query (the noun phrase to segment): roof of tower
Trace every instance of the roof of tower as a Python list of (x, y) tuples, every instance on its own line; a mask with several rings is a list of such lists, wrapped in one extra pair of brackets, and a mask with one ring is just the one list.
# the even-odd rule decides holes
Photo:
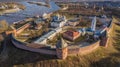
[(67, 47), (68, 45), (62, 37), (61, 37), (59, 41), (57, 42), (56, 47), (57, 48), (61, 48), (59, 49)]

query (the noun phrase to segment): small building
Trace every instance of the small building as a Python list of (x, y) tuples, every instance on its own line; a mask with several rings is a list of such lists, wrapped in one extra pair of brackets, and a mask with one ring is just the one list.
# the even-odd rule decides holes
[(45, 23), (45, 19), (40, 17), (41, 18), (37, 18), (35, 21), (35, 23), (38, 23), (36, 24), (41, 23)]
[(44, 13), (42, 17), (45, 19), (50, 18), (50, 17), (52, 13)]
[(62, 31), (62, 29), (61, 28), (57, 28), (51, 31), (39, 38), (35, 41), (34, 42), (34, 43), (43, 44), (47, 44), (47, 40), (48, 40), (52, 39), (55, 35)]
[(1, 5), (0, 4), (0, 9), (5, 9), (5, 7)]
[(72, 41), (76, 39), (80, 36), (80, 33), (76, 31), (67, 31), (63, 33), (63, 37)]
[(41, 18), (36, 19), (34, 22), (38, 25), (34, 28), (38, 29), (41, 29), (42, 28), (42, 24), (46, 23), (45, 22), (45, 19)]
[(13, 5), (14, 10), (15, 9), (19, 7), (17, 5)]
[(56, 32), (55, 31), (51, 31), (49, 32), (38, 39), (33, 43), (43, 44), (47, 44), (47, 40), (53, 38), (56, 34)]
[(81, 28), (77, 30), (79, 31), (78, 32), (83, 36), (86, 34), (86, 29), (85, 28)]
[(75, 20), (68, 20), (66, 24), (68, 26), (75, 26), (79, 24), (79, 20), (77, 19), (73, 19)]
[(52, 17), (51, 26), (54, 27), (63, 27), (67, 21), (65, 16), (54, 16)]
[(42, 28), (42, 25), (40, 24), (36, 24), (38, 25), (34, 28), (37, 29), (38, 29), (38, 30)]
[(68, 45), (63, 39), (62, 37), (57, 43), (56, 46), (56, 54), (59, 59), (66, 59), (68, 54), (68, 48), (67, 47)]
[(29, 28), (36, 29), (41, 29), (42, 28), (42, 24), (45, 23), (45, 20), (41, 18), (39, 18), (37, 19), (32, 22), (31, 23), (31, 27)]
[(21, 37), (29, 37), (30, 35), (30, 33), (23, 33), (19, 35), (21, 35)]

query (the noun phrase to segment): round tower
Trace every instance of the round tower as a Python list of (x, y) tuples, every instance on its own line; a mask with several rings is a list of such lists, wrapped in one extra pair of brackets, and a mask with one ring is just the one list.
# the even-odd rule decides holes
[(66, 59), (66, 58), (68, 54), (68, 50), (67, 46), (69, 46), (67, 44), (63, 39), (62, 37), (57, 43), (56, 46), (56, 53), (58, 58), (61, 59)]
[(17, 36), (17, 30), (15, 29), (12, 31), (14, 32), (14, 36)]

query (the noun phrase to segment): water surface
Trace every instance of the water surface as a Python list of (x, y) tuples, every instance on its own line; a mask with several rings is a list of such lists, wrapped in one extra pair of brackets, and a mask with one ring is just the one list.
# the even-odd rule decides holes
[[(26, 9), (25, 10), (21, 10), (22, 11), (16, 12), (16, 13), (12, 13), (12, 14), (6, 14), (6, 15), (2, 15), (2, 16), (0, 16), (0, 20), (6, 20), (10, 24), (14, 22), (19, 21), (25, 19), (26, 17), (33, 17), (33, 16), (39, 15), (42, 16), (44, 13), (50, 13), (50, 12), (53, 12), (59, 10), (59, 7), (54, 2), (51, 1), (50, 3), (50, 8), (44, 6), (39, 6), (34, 4), (29, 4), (28, 1), (32, 1), (32, 0), (6, 0), (7, 2), (15, 1), (15, 2), (18, 2), (24, 5), (24, 6), (26, 6)], [(0, 1), (0, 2), (4, 2), (4, 0), (3, 1)], [(36, 1), (40, 1), (40, 0), (36, 0)], [(33, 0), (34, 2), (35, 0)], [(41, 1), (42, 1), (42, 0)]]

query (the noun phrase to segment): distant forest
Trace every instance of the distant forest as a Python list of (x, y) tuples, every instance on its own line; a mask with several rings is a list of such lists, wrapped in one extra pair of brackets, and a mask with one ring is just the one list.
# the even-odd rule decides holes
[[(63, 2), (75, 2), (88, 1), (114, 1), (112, 0), (47, 0), (50, 1), (61, 2), (65, 1)], [(28, 1), (48, 1), (46, 0), (0, 0), (0, 2), (15, 2)], [(116, 1), (120, 1), (120, 0), (113, 0)]]

